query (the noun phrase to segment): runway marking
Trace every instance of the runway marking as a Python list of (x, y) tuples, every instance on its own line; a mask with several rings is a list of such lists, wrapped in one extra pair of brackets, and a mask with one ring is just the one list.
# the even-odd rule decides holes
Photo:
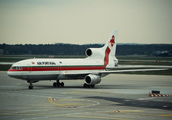
[(157, 115), (159, 116), (168, 117), (172, 117), (172, 114), (168, 114), (164, 115)]
[(101, 94), (97, 92), (65, 92), (63, 94), (75, 93), (74, 94), (76, 93), (81, 94)]
[[(126, 113), (135, 112), (143, 112), (143, 110), (120, 110), (120, 112)], [(110, 111), (113, 112), (115, 111)]]
[(70, 108), (70, 106), (74, 106), (74, 108), (78, 107), (76, 108), (83, 107), (87, 107), (92, 106), (99, 105), (99, 103), (95, 101), (90, 100), (78, 99), (55, 99), (51, 97), (50, 98), (49, 96), (48, 101), (53, 104), (61, 107)]
[(123, 113), (137, 115), (150, 116), (155, 116), (168, 117), (172, 117), (172, 114), (160, 114), (156, 115), (158, 114), (154, 114), (142, 113), (145, 111), (141, 110), (118, 110), (121, 112), (115, 112), (115, 110), (113, 111), (109, 111), (114, 113), (116, 114), (120, 113), (118, 114)]
[(148, 97), (150, 98), (139, 98), (136, 100), (142, 100), (140, 101), (145, 100), (153, 99), (153, 97)]
[[(3, 116), (9, 115), (14, 116), (12, 115), (21, 116), (37, 116), (52, 117), (66, 117), (81, 118), (88, 118), (103, 119), (107, 119), (122, 120), (133, 120), (131, 119), (115, 118), (106, 117), (100, 116), (92, 116), (76, 115), (71, 115), (73, 114), (77, 114), (75, 113), (69, 114), (63, 115), (65, 114), (58, 114), (60, 115), (55, 114), (57, 115), (52, 114), (42, 113), (38, 114), (40, 113), (36, 114), (24, 113), (21, 111), (0, 111), (0, 116), (1, 116), (5, 115)], [(120, 115), (121, 112), (126, 113), (128, 113), (138, 115), (151, 116), (155, 116), (168, 117), (172, 117), (172, 114), (158, 114), (160, 115), (154, 114), (134, 113), (132, 112), (143, 112), (143, 110), (123, 110), (119, 112)], [(110, 112), (114, 112), (115, 114), (119, 114), (117, 113), (116, 113), (113, 111)], [(82, 113), (77, 113), (80, 114), (84, 114)]]
[(62, 104), (58, 104), (54, 102), (51, 100), (53, 98), (49, 97), (48, 100), (49, 102), (55, 105), (63, 107), (68, 108), (67, 106), (63, 106)]
[(106, 119), (113, 120), (111, 119), (116, 120), (133, 120), (131, 119), (116, 118), (105, 117), (97, 116), (89, 116), (75, 115), (68, 115), (70, 114), (66, 115), (62, 115), (64, 114), (60, 115), (55, 114), (57, 115), (52, 114), (54, 115), (50, 114), (29, 114), (15, 113), (0, 113), (0, 115), (6, 115), (4, 116), (8, 115), (12, 115), (11, 116), (15, 115), (20, 116), (37, 116), (52, 117), (65, 117), (72, 118), (70, 117), (77, 118), (87, 118), (102, 119)]

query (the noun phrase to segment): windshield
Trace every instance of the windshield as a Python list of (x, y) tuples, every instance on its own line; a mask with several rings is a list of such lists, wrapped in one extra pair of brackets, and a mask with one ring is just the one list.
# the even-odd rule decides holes
[(22, 67), (20, 66), (13, 66), (9, 69), (15, 69), (22, 70)]

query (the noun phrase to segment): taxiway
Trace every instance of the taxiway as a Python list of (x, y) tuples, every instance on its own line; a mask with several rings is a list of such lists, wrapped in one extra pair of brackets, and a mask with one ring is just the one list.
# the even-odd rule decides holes
[(96, 85), (95, 88), (83, 88), (84, 80), (79, 80), (63, 81), (65, 84), (64, 88), (54, 88), (52, 85), (54, 81), (42, 81), (34, 84), (34, 89), (29, 91), (28, 86), (29, 84), (25, 81), (20, 80), (8, 77), (5, 72), (0, 71), (0, 119), (3, 120), (13, 119), (14, 120), (32, 120), (36, 119), (39, 120), (48, 119), (52, 120), (56, 119), (63, 120), (74, 120), (79, 119), (86, 120), (90, 119), (91, 120), (106, 120), (110, 119), (119, 120), (143, 120), (148, 119), (155, 120), (159, 119), (160, 120), (164, 119), (168, 120), (172, 120), (172, 97), (149, 97), (149, 93), (153, 90), (158, 90), (162, 94), (172, 94), (172, 76), (146, 75), (135, 75), (117, 74), (109, 75), (103, 78), (100, 84)]

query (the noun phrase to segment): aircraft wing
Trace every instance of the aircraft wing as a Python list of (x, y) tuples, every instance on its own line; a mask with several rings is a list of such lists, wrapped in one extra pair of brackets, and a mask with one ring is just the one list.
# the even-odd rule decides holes
[(75, 72), (77, 71), (72, 71), (64, 72), (63, 74), (66, 76), (71, 76), (69, 77), (76, 76), (77, 74), (78, 78), (80, 75), (81, 77), (85, 76), (89, 74), (98, 74), (96, 75), (101, 74), (111, 74), (116, 73), (131, 72), (146, 71), (157, 71), (166, 70), (168, 69), (164, 69), (158, 68), (160, 69), (135, 69), (121, 70), (109, 70), (97, 71), (93, 72), (95, 71), (81, 71)]
[[(100, 73), (118, 73), (127, 72), (131, 72), (146, 71), (154, 71), (169, 70), (167, 69), (172, 68), (172, 66), (163, 66), (149, 65), (120, 65), (116, 67), (109, 67), (105, 68), (107, 69), (107, 71), (103, 71)], [(122, 70), (117, 70), (117, 69), (121, 69)]]

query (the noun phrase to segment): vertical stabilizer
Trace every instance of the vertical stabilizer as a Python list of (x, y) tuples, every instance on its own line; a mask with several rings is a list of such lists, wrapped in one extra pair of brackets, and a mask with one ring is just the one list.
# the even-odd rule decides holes
[(103, 48), (105, 51), (105, 57), (106, 59), (105, 64), (106, 62), (105, 66), (108, 67), (113, 67), (118, 65), (118, 60), (115, 56), (116, 50), (117, 39), (117, 35), (118, 31), (117, 30), (113, 30), (108, 39), (106, 43)]
[(117, 30), (113, 30), (108, 39), (105, 45), (101, 48), (88, 48), (85, 53), (86, 53), (86, 54), (88, 57), (88, 59), (102, 59), (104, 62), (104, 66), (107, 67), (112, 67), (117, 66), (118, 62), (117, 58), (115, 57), (116, 49), (117, 35), (118, 31)]
[(108, 39), (108, 40), (104, 46), (105, 49), (107, 49), (107, 46), (110, 50), (110, 54), (108, 55), (115, 56), (116, 50), (117, 36), (118, 30), (113, 30)]

